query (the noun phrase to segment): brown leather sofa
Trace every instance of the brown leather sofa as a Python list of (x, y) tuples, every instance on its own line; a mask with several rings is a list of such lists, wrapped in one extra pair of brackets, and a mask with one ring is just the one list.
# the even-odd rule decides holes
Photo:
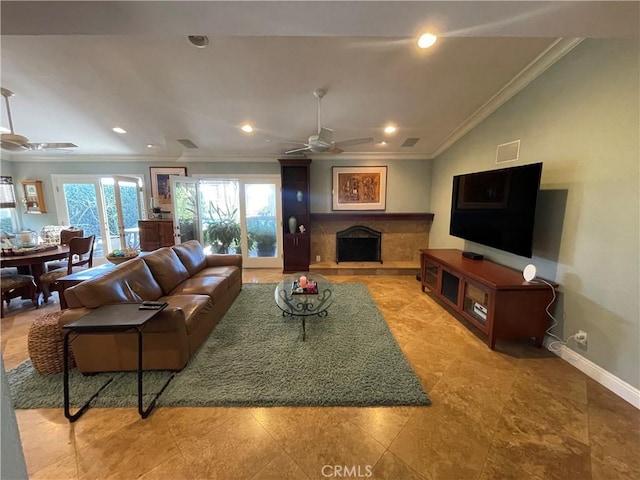
[[(162, 248), (138, 258), (122, 263), (103, 276), (83, 282), (65, 290), (65, 297), (69, 307), (59, 319), (60, 327), (85, 315), (92, 310), (106, 304), (129, 302), (137, 303), (145, 300), (166, 301), (169, 305), (146, 324), (143, 333), (143, 370), (181, 370), (205, 340), (213, 328), (232, 304), (242, 288), (242, 255), (206, 255), (198, 241), (190, 241), (180, 245)], [(83, 334), (72, 340), (71, 347), (79, 370), (83, 373), (114, 371), (135, 371), (137, 367), (137, 336), (129, 333)]]

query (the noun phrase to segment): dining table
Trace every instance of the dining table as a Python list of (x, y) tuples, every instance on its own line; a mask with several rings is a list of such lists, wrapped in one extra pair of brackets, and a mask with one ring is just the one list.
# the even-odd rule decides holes
[[(59, 245), (54, 248), (35, 250), (31, 252), (17, 252), (9, 253), (4, 250), (0, 256), (0, 266), (4, 268), (7, 267), (17, 267), (19, 273), (24, 274), (32, 275), (36, 284), (38, 293), (42, 293), (40, 278), (41, 275), (46, 272), (46, 262), (68, 258), (69, 254), (69, 245)], [(46, 303), (48, 298), (42, 299)]]

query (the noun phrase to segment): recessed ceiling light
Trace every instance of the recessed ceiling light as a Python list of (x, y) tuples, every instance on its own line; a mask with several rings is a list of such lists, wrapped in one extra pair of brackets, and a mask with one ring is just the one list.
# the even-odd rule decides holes
[(388, 134), (394, 133), (396, 131), (396, 127), (392, 125), (387, 125), (389, 126), (385, 127), (384, 132)]
[(383, 140), (383, 141), (378, 142), (379, 145), (387, 145), (387, 142)]
[(147, 146), (146, 144), (147, 148), (155, 148), (156, 146), (152, 144), (147, 144)]
[(246, 124), (241, 127), (241, 130), (245, 132), (245, 133), (249, 133), (253, 132), (253, 128), (250, 124)]
[(191, 44), (197, 47), (198, 48), (204, 48), (208, 45), (209, 41), (208, 37), (203, 35), (189, 35), (188, 38)]
[(0, 126), (0, 133), (11, 133), (10, 129), (9, 129), (6, 127), (2, 126), (1, 128)]
[(114, 127), (112, 130), (117, 133), (123, 134), (128, 132), (122, 128), (120, 127)]
[(428, 48), (432, 46), (436, 43), (437, 38), (435, 35), (428, 33), (424, 33), (426, 34), (421, 35), (418, 40), (418, 45), (419, 47), (424, 49)]

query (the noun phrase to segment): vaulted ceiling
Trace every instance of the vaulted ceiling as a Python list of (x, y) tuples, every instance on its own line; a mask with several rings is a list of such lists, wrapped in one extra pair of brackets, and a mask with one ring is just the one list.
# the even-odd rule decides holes
[[(273, 159), (298, 146), (318, 131), (317, 101), (312, 92), (319, 87), (328, 91), (322, 101), (321, 124), (334, 129), (334, 141), (373, 136), (374, 142), (345, 148), (344, 158), (433, 158), (579, 43), (581, 38), (638, 37), (638, 2), (59, 2), (3, 1), (1, 5), (1, 84), (15, 93), (10, 102), (15, 132), (34, 142), (72, 142), (79, 146), (71, 150), (3, 152), (1, 157), (16, 161), (42, 158), (96, 160), (142, 157), (189, 160)], [(427, 30), (440, 36), (433, 48), (423, 50), (416, 47), (417, 36)], [(196, 48), (187, 40), (187, 35), (209, 36), (207, 48)], [(177, 139), (189, 139), (200, 148), (187, 150)], [(256, 129), (249, 135), (239, 129), (247, 122)], [(413, 147), (400, 146), (408, 138), (419, 138)], [(382, 131), (390, 123), (398, 129), (390, 136)], [(2, 126), (8, 126), (6, 110), (2, 105)], [(112, 132), (115, 125), (126, 129), (126, 135)]]

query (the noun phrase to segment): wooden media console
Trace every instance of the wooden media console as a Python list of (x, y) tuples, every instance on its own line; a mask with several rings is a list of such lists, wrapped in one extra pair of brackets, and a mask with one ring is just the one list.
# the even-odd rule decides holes
[[(503, 266), (487, 260), (474, 260), (463, 257), (461, 250), (451, 249), (420, 249), (422, 292), (429, 290), (443, 303), (459, 314), (486, 335), (488, 345), (494, 349), (497, 338), (510, 338), (531, 337), (535, 338), (535, 346), (540, 347), (549, 324), (549, 318), (546, 309), (553, 299), (554, 293), (549, 285), (536, 281), (529, 282), (525, 281), (520, 271)], [(550, 283), (555, 288), (556, 284)]]

